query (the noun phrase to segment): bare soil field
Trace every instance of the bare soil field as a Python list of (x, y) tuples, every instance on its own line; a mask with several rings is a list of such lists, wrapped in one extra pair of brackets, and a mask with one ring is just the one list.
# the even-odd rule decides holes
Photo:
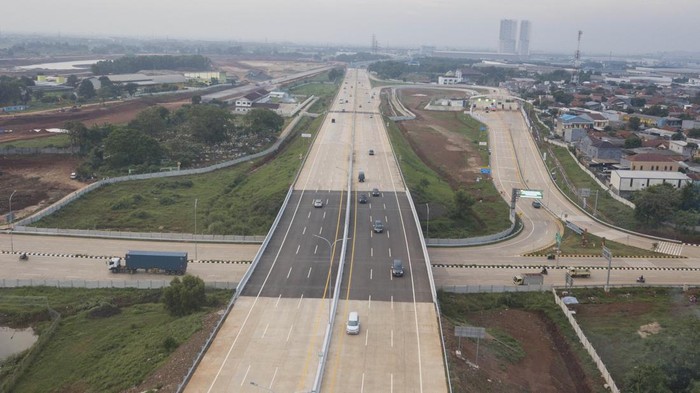
[(249, 71), (254, 70), (259, 70), (264, 72), (265, 74), (274, 78), (302, 72), (319, 67), (319, 63), (310, 62), (290, 61), (254, 60), (245, 60), (226, 57), (218, 57), (214, 56), (209, 58), (211, 58), (215, 69), (226, 71), (228, 76), (235, 76), (240, 80), (245, 80)]
[(480, 167), (485, 166), (475, 146), (468, 138), (458, 132), (451, 130), (458, 114), (453, 112), (435, 112), (422, 110), (433, 97), (445, 97), (445, 91), (419, 89), (421, 90), (403, 89), (401, 95), (401, 99), (404, 105), (416, 115), (416, 120), (398, 123), (401, 130), (420, 159), (433, 169), (445, 177), (453, 188), (457, 188), (461, 185), (472, 184), (480, 174)]
[[(520, 360), (512, 361), (504, 360), (511, 355), (504, 343), (499, 344), (496, 338), (489, 335), (479, 343), (478, 361), (476, 357), (477, 351), (477, 341), (463, 338), (460, 345), (454, 334), (454, 326), (443, 318), (443, 327), (455, 392), (475, 393), (490, 392), (506, 393), (527, 392), (552, 393), (565, 392), (593, 392), (594, 381), (589, 381), (576, 357), (554, 323), (540, 313), (514, 309), (467, 313), (466, 316), (473, 325), (502, 331), (517, 340), (525, 354)], [(461, 349), (461, 359), (456, 354), (456, 349)], [(477, 368), (472, 364), (479, 364)]]

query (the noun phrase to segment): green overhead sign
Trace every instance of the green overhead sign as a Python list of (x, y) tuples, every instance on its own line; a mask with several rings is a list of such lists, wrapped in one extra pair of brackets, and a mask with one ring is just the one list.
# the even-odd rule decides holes
[(518, 190), (518, 196), (524, 198), (542, 199), (543, 197), (542, 190)]

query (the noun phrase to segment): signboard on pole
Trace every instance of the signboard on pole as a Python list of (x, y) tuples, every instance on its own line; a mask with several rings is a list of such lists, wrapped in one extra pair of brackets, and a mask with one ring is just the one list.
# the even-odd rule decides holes
[(455, 326), (455, 336), (459, 337), (476, 338), (481, 339), (485, 338), (485, 327), (475, 327), (459, 326)]
[(303, 138), (311, 138), (312, 134), (308, 133), (302, 133), (301, 136)]
[(518, 193), (519, 197), (525, 198), (542, 199), (543, 197), (543, 191), (541, 190), (518, 190)]
[(579, 235), (583, 234), (583, 230), (575, 224), (569, 221), (566, 221), (566, 227), (570, 229)]
[(484, 167), (480, 168), (480, 173), (483, 174), (489, 174), (491, 173), (491, 169), (487, 167)]
[(557, 248), (560, 248), (561, 244), (562, 237), (560, 233), (558, 231), (555, 235), (555, 239), (557, 246)]

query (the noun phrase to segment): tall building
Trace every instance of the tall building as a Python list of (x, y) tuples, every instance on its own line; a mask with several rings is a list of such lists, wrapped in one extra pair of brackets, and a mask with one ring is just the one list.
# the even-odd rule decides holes
[(519, 37), (518, 46), (518, 54), (521, 56), (529, 56), (529, 50), (531, 27), (531, 22), (527, 20), (522, 20), (520, 23)]
[(517, 21), (515, 20), (505, 19), (500, 21), (499, 48), (499, 53), (508, 53), (512, 54), (516, 53), (516, 43)]

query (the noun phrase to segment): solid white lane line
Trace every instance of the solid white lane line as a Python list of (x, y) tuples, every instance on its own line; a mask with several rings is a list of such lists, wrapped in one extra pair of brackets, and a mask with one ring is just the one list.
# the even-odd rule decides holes
[(302, 294), (299, 300), (297, 308), (300, 308), (304, 295)]
[(292, 268), (291, 266), (289, 270), (286, 278), (289, 279), (293, 266)]
[(265, 328), (262, 334), (261, 338), (264, 338), (267, 331), (269, 327), (269, 323), (268, 323)]
[(361, 388), (360, 392), (363, 393), (364, 391), (364, 384), (365, 378), (365, 374), (363, 371), (362, 375)]
[(240, 386), (244, 386), (242, 385), (246, 382), (248, 373), (249, 373), (251, 366), (250, 364), (249, 364), (245, 373), (242, 380), (241, 381)]
[(271, 390), (274, 383), (274, 381), (278, 372), (279, 367), (276, 367), (272, 378), (270, 382), (269, 389)]
[(296, 250), (296, 253), (294, 254), (298, 254), (300, 248), (300, 244), (299, 244)]
[(312, 267), (309, 267), (309, 270), (307, 274), (307, 278), (309, 278), (312, 270)]

